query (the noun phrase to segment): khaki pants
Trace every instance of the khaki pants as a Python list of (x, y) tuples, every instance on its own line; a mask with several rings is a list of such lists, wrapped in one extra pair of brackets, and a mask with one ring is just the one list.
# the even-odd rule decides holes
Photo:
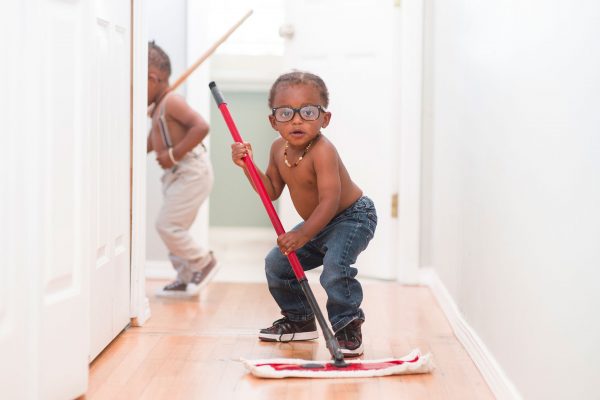
[(194, 271), (199, 271), (209, 262), (208, 251), (200, 247), (191, 235), (189, 230), (197, 215), (199, 208), (211, 192), (214, 180), (212, 167), (207, 152), (201, 149), (199, 154), (189, 153), (172, 169), (165, 171), (161, 179), (164, 202), (161, 208), (156, 224), (156, 229), (169, 251), (169, 257), (177, 273), (177, 279), (185, 283), (189, 283)]

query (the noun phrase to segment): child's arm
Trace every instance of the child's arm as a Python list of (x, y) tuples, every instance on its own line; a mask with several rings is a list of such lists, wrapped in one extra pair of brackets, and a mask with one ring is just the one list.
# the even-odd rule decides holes
[(172, 153), (175, 160), (180, 160), (190, 151), (200, 143), (208, 135), (209, 127), (208, 123), (194, 110), (193, 110), (183, 98), (179, 96), (170, 96), (164, 101), (168, 101), (166, 111), (168, 117), (174, 119), (187, 129), (186, 133), (182, 140), (173, 147)]
[[(271, 200), (277, 199), (281, 194), (285, 185), (274, 163), (273, 158), (275, 144), (274, 143), (271, 149), (269, 164), (265, 175), (255, 164), (256, 169)], [(242, 158), (246, 156), (252, 158), (252, 148), (250, 143), (246, 142), (244, 143), (234, 143), (231, 145), (233, 162), (244, 170), (245, 175), (256, 191), (254, 184), (251, 179), (245, 163)]]
[(333, 146), (320, 146), (319, 148), (315, 148), (313, 153), (315, 173), (317, 180), (318, 204), (304, 224), (297, 230), (286, 233), (278, 238), (278, 244), (282, 252), (287, 255), (290, 252), (298, 249), (302, 247), (327, 225), (338, 212), (341, 196), (341, 179), (339, 173), (339, 156)]
[(173, 149), (174, 158), (177, 160), (181, 159), (186, 154), (203, 141), (208, 134), (209, 130), (209, 124), (194, 110), (193, 110), (183, 98), (179, 96), (170, 96), (167, 110), (170, 117), (178, 121), (184, 126), (188, 128), (185, 137)]

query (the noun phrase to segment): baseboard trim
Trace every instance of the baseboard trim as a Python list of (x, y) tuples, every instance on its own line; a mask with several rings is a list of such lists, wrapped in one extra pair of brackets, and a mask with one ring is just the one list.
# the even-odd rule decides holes
[(176, 273), (171, 264), (167, 261), (147, 260), (145, 266), (145, 275), (146, 279), (168, 279), (172, 280), (176, 278)]
[(139, 315), (135, 317), (131, 318), (131, 326), (137, 327), (141, 327), (142, 326), (150, 319), (151, 315), (151, 310), (148, 297), (144, 297), (144, 301), (142, 303), (141, 307), (141, 311)]
[(429, 287), (431, 290), (447, 318), (457, 338), (464, 347), (474, 362), (497, 399), (521, 400), (522, 397), (517, 390), (479, 336), (470, 326), (462, 315), (455, 302), (434, 269), (432, 268), (422, 268), (420, 272), (420, 277), (421, 283)]

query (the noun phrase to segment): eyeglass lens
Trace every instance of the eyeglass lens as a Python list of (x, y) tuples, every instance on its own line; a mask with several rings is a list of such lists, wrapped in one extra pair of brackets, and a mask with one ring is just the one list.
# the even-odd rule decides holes
[(274, 109), (274, 115), (277, 121), (282, 122), (286, 122), (292, 120), (297, 111), (302, 119), (308, 121), (313, 121), (319, 118), (320, 112), (320, 107), (313, 105), (308, 105), (297, 109), (292, 108), (288, 107), (282, 107)]

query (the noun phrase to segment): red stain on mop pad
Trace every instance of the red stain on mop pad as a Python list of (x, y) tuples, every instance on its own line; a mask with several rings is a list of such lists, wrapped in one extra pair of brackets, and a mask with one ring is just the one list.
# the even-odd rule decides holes
[(433, 365), (429, 354), (422, 355), (417, 348), (404, 357), (393, 359), (371, 360), (352, 360), (346, 361), (347, 365), (339, 368), (331, 361), (313, 361), (297, 359), (247, 360), (242, 360), (251, 373), (255, 376), (263, 378), (284, 378), (288, 377), (311, 378), (342, 378), (387, 376), (394, 375), (427, 373), (432, 371)]
[(267, 366), (279, 371), (297, 371), (301, 370), (318, 371), (354, 371), (377, 370), (383, 369), (406, 363), (406, 362), (413, 363), (419, 361), (419, 356), (417, 356), (412, 360), (407, 361), (399, 360), (394, 360), (383, 362), (360, 362), (349, 364), (344, 367), (337, 367), (331, 362), (323, 364), (313, 363), (302, 364), (268, 363), (255, 365), (258, 367), (263, 366)]

